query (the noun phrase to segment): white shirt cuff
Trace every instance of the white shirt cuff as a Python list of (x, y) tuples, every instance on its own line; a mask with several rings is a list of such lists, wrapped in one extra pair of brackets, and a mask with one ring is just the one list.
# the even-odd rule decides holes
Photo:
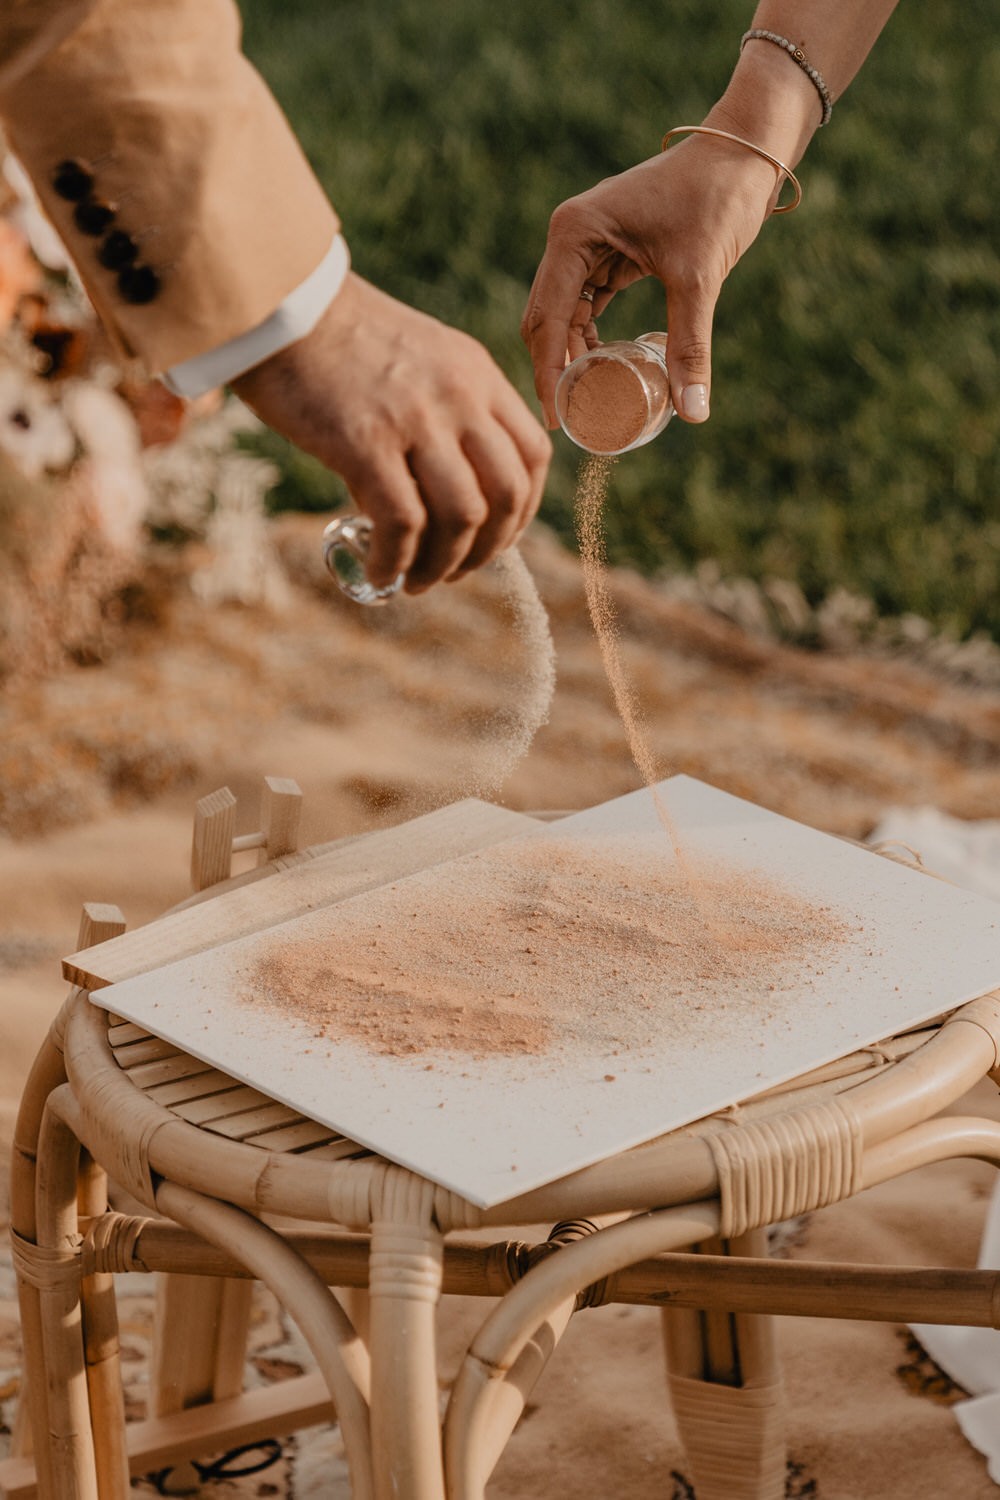
[(216, 348), (170, 368), (161, 377), (173, 394), (191, 399), (229, 382), (310, 333), (339, 292), (350, 268), (350, 254), (345, 240), (338, 234), (327, 254), (316, 268), (280, 305), (270, 316), (253, 328)]

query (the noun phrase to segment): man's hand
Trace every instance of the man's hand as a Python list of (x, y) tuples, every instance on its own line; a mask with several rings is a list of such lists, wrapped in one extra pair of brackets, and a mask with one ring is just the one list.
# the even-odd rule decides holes
[(385, 295), (353, 273), (313, 332), (233, 382), (235, 391), (263, 421), (343, 477), (358, 508), (375, 522), (366, 573), (374, 586), (385, 586), (404, 572), (407, 592), (419, 593), (441, 579), (456, 580), (512, 545), (538, 509), (552, 449), (546, 434), (483, 347), (473, 339)]

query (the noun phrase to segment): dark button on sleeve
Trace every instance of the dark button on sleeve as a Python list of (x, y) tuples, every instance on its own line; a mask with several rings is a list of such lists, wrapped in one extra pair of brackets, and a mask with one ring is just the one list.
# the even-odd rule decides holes
[(119, 270), (132, 264), (138, 255), (138, 248), (131, 236), (122, 230), (116, 228), (108, 234), (97, 251), (97, 259), (101, 265), (110, 270)]
[(68, 159), (59, 163), (53, 171), (51, 180), (54, 191), (61, 197), (70, 202), (79, 203), (89, 195), (94, 183), (93, 174), (82, 161), (75, 159)]
[(141, 305), (151, 302), (158, 295), (161, 285), (160, 278), (151, 267), (144, 265), (133, 265), (122, 270), (117, 278), (119, 290), (124, 300), (132, 305)]
[(75, 223), (82, 233), (96, 237), (101, 235), (114, 221), (115, 211), (112, 206), (101, 200), (89, 198), (78, 203), (73, 215)]

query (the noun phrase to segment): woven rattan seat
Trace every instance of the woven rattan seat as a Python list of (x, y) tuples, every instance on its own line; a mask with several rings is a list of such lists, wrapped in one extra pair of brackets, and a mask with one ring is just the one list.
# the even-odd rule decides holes
[[(780, 1500), (784, 1493), (783, 1398), (768, 1315), (783, 1314), (1000, 1325), (1000, 1274), (767, 1261), (766, 1226), (834, 1202), (926, 1162), (969, 1154), (1000, 1163), (1000, 1125), (940, 1112), (998, 1066), (1000, 998), (988, 995), (926, 1027), (861, 1051), (749, 1102), (490, 1209), (480, 1209), (268, 1097), (265, 1080), (255, 1089), (102, 1010), (75, 989), (36, 1062), (19, 1115), (12, 1180), (12, 1228), (26, 1351), (27, 1400), (36, 1460), (22, 1420), (16, 1456), (0, 1467), (0, 1494), (21, 1499), (38, 1493), (98, 1500), (127, 1495), (129, 1476), (337, 1416), (359, 1500), (478, 1500), (539, 1374), (575, 1311), (614, 1300), (663, 1308), (672, 1400), (700, 1500)], [(161, 1335), (150, 1418), (125, 1424), (112, 1273), (165, 1271), (158, 1313)], [(254, 1277), (268, 1285), (297, 1322), (316, 1359), (317, 1372), (259, 1390), (241, 1390), (249, 1291)], [(435, 1309), (442, 1294), (493, 1298), (454, 1387), (441, 1433), (436, 1376)], [(119, 933), (125, 924), (108, 909), (86, 910), (81, 948)], [(290, 867), (287, 848), (253, 876)], [(122, 1195), (108, 1207), (108, 1176)]]
[(108, 1027), (108, 1040), (116, 1063), (134, 1087), (178, 1117), (209, 1132), (275, 1152), (312, 1153), (326, 1147), (325, 1159), (354, 1158), (371, 1153), (326, 1127), (171, 1046), (133, 1023), (118, 1021)]

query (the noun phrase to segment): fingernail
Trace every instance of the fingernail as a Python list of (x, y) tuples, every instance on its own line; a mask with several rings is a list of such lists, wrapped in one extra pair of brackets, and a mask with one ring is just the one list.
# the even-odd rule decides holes
[(708, 387), (704, 384), (693, 384), (685, 387), (682, 392), (682, 408), (683, 414), (689, 421), (700, 422), (706, 420), (709, 415)]

